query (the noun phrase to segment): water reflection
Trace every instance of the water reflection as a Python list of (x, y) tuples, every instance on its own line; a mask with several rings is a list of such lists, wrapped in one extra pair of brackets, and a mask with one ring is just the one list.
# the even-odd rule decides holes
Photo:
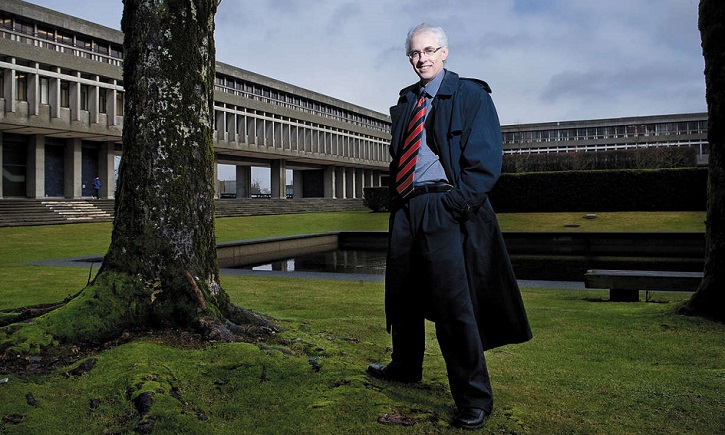
[(242, 268), (260, 271), (308, 272), (357, 274), (384, 275), (385, 271), (385, 252), (372, 250), (353, 250), (340, 249), (329, 251), (307, 254), (272, 262), (248, 266)]

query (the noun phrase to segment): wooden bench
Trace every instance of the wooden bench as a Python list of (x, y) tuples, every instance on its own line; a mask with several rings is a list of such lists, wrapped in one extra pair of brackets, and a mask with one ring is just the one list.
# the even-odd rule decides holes
[(703, 277), (703, 272), (655, 271), (631, 270), (614, 270), (592, 269), (585, 272), (584, 279), (586, 288), (610, 289), (610, 301), (626, 302), (639, 301), (639, 290), (654, 291), (681, 291), (692, 292), (696, 291)]

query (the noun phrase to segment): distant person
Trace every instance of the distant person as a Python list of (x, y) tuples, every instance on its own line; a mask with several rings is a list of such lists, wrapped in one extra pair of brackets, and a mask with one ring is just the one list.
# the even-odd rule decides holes
[(446, 33), (439, 27), (422, 24), (408, 31), (406, 53), (419, 81), (401, 91), (397, 105), (391, 108), (392, 129), (390, 178), (391, 209), (385, 283), (385, 304), (387, 328), (392, 334), (392, 361), (387, 365), (372, 364), (368, 368), (369, 375), (384, 380), (410, 383), (421, 381), (425, 342), (424, 318), (435, 322), (436, 334), (446, 364), (451, 393), (457, 407), (452, 426), (470, 429), (481, 428), (493, 409), (493, 398), (483, 350), (503, 345), (528, 341), (532, 336), (520, 293), (496, 217), (486, 197), (500, 176), (502, 157), (502, 137), (497, 113), (489, 94), (491, 90), (484, 81), (462, 78), (443, 67), (449, 51)]
[(96, 199), (100, 199), (100, 195), (101, 181), (99, 177), (98, 176), (94, 178), (93, 185), (93, 197)]

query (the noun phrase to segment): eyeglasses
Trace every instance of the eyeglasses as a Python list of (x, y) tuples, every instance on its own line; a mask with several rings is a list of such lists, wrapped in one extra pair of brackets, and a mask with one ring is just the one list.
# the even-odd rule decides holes
[(424, 54), (429, 57), (433, 55), (435, 53), (443, 47), (441, 46), (440, 46), (436, 48), (432, 47), (427, 47), (421, 51), (415, 50), (408, 52), (407, 55), (410, 59), (415, 61), (419, 59), (420, 58), (422, 54)]

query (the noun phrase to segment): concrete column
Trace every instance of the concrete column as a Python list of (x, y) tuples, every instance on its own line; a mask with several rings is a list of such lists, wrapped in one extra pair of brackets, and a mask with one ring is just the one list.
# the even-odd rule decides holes
[(356, 177), (355, 180), (355, 198), (363, 198), (363, 189), (367, 182), (365, 175), (365, 170), (359, 168), (355, 170)]
[(380, 187), (382, 184), (382, 175), (381, 171), (374, 170), (373, 172), (372, 170), (372, 182), (371, 186), (376, 187)]
[(114, 87), (113, 89), (101, 89), (100, 91), (106, 93), (106, 106), (107, 122), (108, 126), (117, 125), (117, 118), (116, 101), (118, 92), (115, 88), (117, 84), (117, 80), (111, 80), (110, 82)]
[(293, 171), (293, 198), (304, 198), (304, 190), (303, 175), (302, 171)]
[[(275, 148), (274, 134), (275, 122), (266, 119), (262, 119), (264, 127), (263, 132), (263, 145), (264, 145), (270, 148)], [(274, 193), (273, 196), (274, 198)]]
[(346, 198), (356, 198), (355, 194), (356, 192), (355, 186), (356, 184), (356, 172), (355, 168), (347, 168), (345, 172), (346, 172), (346, 182), (345, 184)]
[(230, 142), (237, 142), (237, 118), (236, 114), (232, 112), (228, 112), (226, 115), (226, 125), (225, 129), (227, 136), (227, 140)]
[(45, 145), (44, 136), (40, 135), (33, 135), (29, 137), (28, 156), (28, 160), (26, 176), (26, 190), (28, 198), (45, 198)]
[[(8, 112), (15, 112), (16, 110), (17, 89), (16, 70), (14, 69), (4, 69), (4, 89), (5, 111)], [(16, 60), (14, 57), (10, 59), (10, 63), (15, 64)]]
[(115, 161), (115, 146), (113, 142), (108, 141), (103, 143), (99, 148), (98, 159), (98, 175), (101, 181), (101, 188), (99, 193), (100, 199), (113, 199), (115, 195), (114, 163)]
[(220, 194), (219, 190), (218, 169), (218, 158), (216, 154), (214, 155), (213, 164), (213, 176), (214, 192), (214, 196), (215, 198), (219, 198)]
[[(50, 117), (53, 118), (60, 118), (61, 98), (61, 79), (52, 76), (49, 80), (49, 95)], [(61, 70), (58, 66), (52, 69), (54, 72), (59, 74)]]
[(248, 121), (248, 117), (245, 113), (244, 115), (236, 114), (237, 122), (237, 130), (236, 132), (237, 142), (241, 144), (248, 144), (248, 128), (249, 126)]
[(251, 166), (244, 166), (236, 165), (236, 198), (249, 198), (251, 195), (251, 185), (252, 181)]
[(270, 180), (271, 184), (271, 194), (272, 198), (286, 198), (286, 160), (273, 160), (271, 166)]
[(346, 168), (342, 167), (335, 167), (336, 174), (335, 185), (335, 198), (347, 198), (346, 179), (347, 181), (346, 172)]
[(360, 171), (361, 185), (361, 189), (371, 186), (371, 170), (367, 169), (361, 169)]
[(218, 141), (226, 142), (227, 138), (226, 119), (225, 112), (221, 110), (215, 110), (215, 118), (216, 126), (215, 130), (217, 135), (216, 136)]
[(80, 138), (74, 138), (67, 141), (65, 146), (64, 171), (64, 194), (66, 198), (80, 198), (82, 195), (82, 142)]
[(335, 198), (336, 174), (335, 167), (333, 166), (326, 166), (323, 171), (323, 196), (328, 199)]
[[(89, 86), (88, 93), (88, 100), (89, 121), (91, 124), (95, 124), (99, 123), (100, 118), (99, 101), (99, 92), (103, 90), (97, 86)], [(95, 76), (95, 81), (98, 82), (100, 78), (97, 76)]]
[[(36, 73), (28, 73), (27, 78), (27, 95), (28, 111), (28, 115), (38, 115), (39, 111), (40, 99), (40, 76)], [(39, 68), (39, 63), (34, 63), (34, 67), (37, 71)]]
[(281, 131), (280, 138), (281, 136), (280, 146), (285, 149), (295, 150), (295, 151), (299, 150), (300, 146), (299, 136), (302, 129), (296, 126), (292, 126), (284, 123), (279, 123), (278, 127)]
[[(81, 84), (76, 81), (71, 81), (69, 85), (69, 106), (71, 113), (71, 121), (80, 121), (81, 117)], [(80, 72), (76, 72), (76, 77), (80, 78), (81, 74)]]

